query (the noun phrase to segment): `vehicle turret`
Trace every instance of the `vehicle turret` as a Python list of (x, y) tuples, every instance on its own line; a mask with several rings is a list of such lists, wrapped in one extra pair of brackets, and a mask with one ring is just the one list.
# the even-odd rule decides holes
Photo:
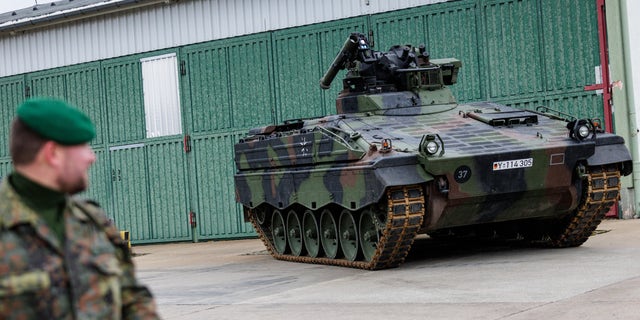
[(431, 60), (425, 46), (397, 45), (393, 46), (386, 52), (380, 52), (372, 50), (364, 34), (358, 33), (352, 33), (347, 39), (333, 62), (319, 82), (322, 89), (328, 89), (339, 70), (347, 69), (348, 71), (343, 81), (343, 89), (337, 99), (337, 113), (344, 113), (362, 112), (409, 107), (433, 105), (456, 104), (455, 99), (447, 87), (456, 83), (461, 62), (454, 58)]

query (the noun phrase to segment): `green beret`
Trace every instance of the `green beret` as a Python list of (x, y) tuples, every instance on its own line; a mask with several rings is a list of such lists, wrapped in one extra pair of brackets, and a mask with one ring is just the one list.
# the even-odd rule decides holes
[(31, 129), (45, 138), (52, 140), (63, 145), (74, 145), (86, 143), (92, 140), (96, 134), (94, 125), (87, 116), (76, 108), (63, 101), (59, 100), (44, 98), (34, 98), (26, 101), (18, 107), (17, 114), (18, 118)]

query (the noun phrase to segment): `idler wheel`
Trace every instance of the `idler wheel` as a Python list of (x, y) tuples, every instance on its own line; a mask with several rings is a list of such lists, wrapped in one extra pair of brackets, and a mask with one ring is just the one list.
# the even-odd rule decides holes
[(264, 224), (266, 220), (266, 210), (262, 209), (257, 209), (253, 212), (255, 212), (255, 216), (256, 220), (260, 225), (264, 225)]
[(295, 211), (291, 209), (287, 216), (287, 238), (289, 246), (291, 250), (291, 254), (295, 256), (299, 256), (303, 253), (303, 248), (302, 226), (299, 218)]
[(340, 216), (340, 223), (339, 230), (341, 239), (340, 241), (341, 247), (346, 259), (350, 261), (356, 261), (358, 257), (359, 249), (359, 238), (358, 234), (356, 221), (353, 215), (350, 211), (345, 209), (342, 212)]
[(287, 239), (285, 223), (283, 216), (279, 210), (274, 210), (272, 217), (271, 228), (273, 243), (273, 245), (278, 254), (285, 254), (287, 247)]
[(308, 256), (313, 257), (318, 257), (320, 251), (321, 245), (320, 232), (318, 224), (312, 211), (310, 210), (306, 210), (303, 216), (303, 231), (304, 245)]
[(339, 252), (339, 247), (338, 228), (335, 220), (333, 216), (329, 210), (326, 209), (321, 213), (320, 226), (321, 244), (327, 258), (333, 259), (337, 257)]

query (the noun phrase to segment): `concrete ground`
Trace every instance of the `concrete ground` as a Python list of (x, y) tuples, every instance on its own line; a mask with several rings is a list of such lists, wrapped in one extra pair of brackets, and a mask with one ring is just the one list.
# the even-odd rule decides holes
[(469, 244), (442, 247), (425, 238), (417, 239), (404, 265), (396, 269), (372, 271), (278, 261), (268, 255), (258, 239), (227, 241), (137, 246), (133, 248), (139, 278), (154, 292), (161, 316), (165, 319), (400, 319), (633, 319), (640, 319), (640, 220), (607, 220), (600, 225), (596, 234), (581, 247), (565, 249), (547, 249), (501, 245), (481, 246)]

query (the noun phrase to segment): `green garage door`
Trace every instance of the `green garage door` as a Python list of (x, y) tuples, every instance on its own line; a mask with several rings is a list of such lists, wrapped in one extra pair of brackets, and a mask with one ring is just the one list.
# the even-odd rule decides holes
[(584, 86), (595, 82), (595, 67), (599, 64), (596, 11), (595, 0), (566, 1), (546, 0), (477, 0), (472, 1), (458, 1), (380, 14), (371, 17), (371, 26), (375, 32), (378, 49), (385, 49), (393, 44), (409, 42), (415, 44), (425, 43), (433, 58), (455, 57), (462, 60), (463, 66), (453, 91), (459, 101), (489, 100), (524, 108), (534, 108), (541, 104), (580, 116), (603, 117), (602, 97), (591, 91), (584, 91)]
[[(198, 225), (195, 230), (199, 239), (237, 238), (255, 235), (249, 223), (244, 223), (240, 206), (235, 203), (233, 145), (252, 127), (269, 125), (289, 119), (312, 117), (335, 113), (335, 99), (342, 86), (343, 71), (337, 76), (330, 90), (320, 90), (318, 82), (351, 31), (369, 34), (376, 50), (386, 51), (393, 44), (424, 44), (433, 58), (455, 57), (462, 60), (463, 67), (453, 90), (460, 102), (490, 100), (522, 108), (532, 108), (543, 105), (582, 117), (603, 117), (602, 97), (583, 88), (595, 82), (595, 68), (599, 63), (595, 0), (562, 1), (550, 0), (462, 0), (267, 32), (43, 71), (0, 79), (0, 115), (4, 120), (14, 117), (16, 107), (26, 96), (45, 95), (66, 99), (82, 108), (96, 123), (99, 135), (92, 144), (98, 160), (90, 171), (92, 184), (85, 194), (101, 203), (120, 229), (129, 230), (132, 243), (142, 243), (191, 240), (193, 235), (188, 218), (189, 212), (195, 212)], [(144, 84), (142, 62), (161, 55), (170, 55), (175, 63), (178, 77), (180, 116), (171, 116), (169, 120), (180, 124), (183, 132), (152, 138), (146, 136)], [(5, 120), (0, 127), (0, 171), (3, 175), (11, 170), (7, 144), (9, 125)]]

